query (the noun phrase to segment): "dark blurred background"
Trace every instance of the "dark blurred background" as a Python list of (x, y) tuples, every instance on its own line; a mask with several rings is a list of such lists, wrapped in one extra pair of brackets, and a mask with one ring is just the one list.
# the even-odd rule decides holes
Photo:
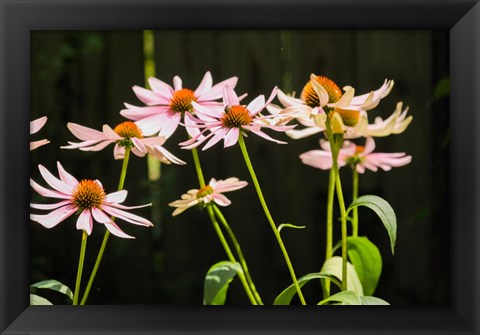
[[(376, 139), (377, 151), (405, 152), (413, 156), (412, 164), (385, 172), (367, 172), (360, 177), (360, 194), (375, 194), (387, 199), (397, 213), (398, 233), (395, 256), (391, 256), (387, 234), (380, 221), (367, 209), (360, 209), (360, 235), (365, 235), (379, 247), (383, 258), (383, 272), (375, 295), (395, 305), (448, 304), (449, 160), (449, 55), (448, 32), (423, 31), (191, 31), (154, 31), (156, 76), (170, 85), (175, 74), (182, 78), (184, 87), (195, 89), (207, 70), (212, 71), (214, 84), (231, 76), (238, 76), (237, 93), (249, 93), (248, 101), (260, 94), (269, 95), (275, 84), (287, 92), (296, 91), (298, 96), (312, 72), (330, 77), (340, 86), (351, 85), (360, 94), (379, 88), (386, 77), (395, 81), (393, 91), (371, 113), (370, 123), (376, 116), (387, 117), (394, 111), (397, 100), (409, 106), (413, 121), (403, 134)], [(119, 114), (124, 102), (140, 105), (131, 88), (135, 85), (144, 86), (143, 31), (33, 31), (31, 35), (31, 120), (45, 115), (49, 118), (45, 127), (30, 140), (49, 138), (50, 144), (31, 152), (31, 176), (45, 186), (36, 166), (41, 163), (56, 174), (55, 162), (60, 161), (67, 171), (79, 178), (101, 179), (107, 193), (116, 191), (121, 163), (113, 159), (113, 145), (98, 153), (59, 149), (69, 141), (77, 141), (65, 126), (68, 121), (101, 130), (102, 123), (114, 126), (124, 120)], [(176, 145), (187, 138), (184, 129), (180, 127), (164, 146), (186, 162), (187, 166), (161, 165), (161, 180), (153, 187), (147, 182), (147, 160), (131, 156), (125, 187), (129, 192), (125, 205), (138, 205), (156, 201), (160, 206), (153, 219), (155, 226), (149, 229), (119, 221), (120, 227), (137, 239), (129, 240), (111, 237), (88, 303), (93, 304), (202, 304), (203, 282), (207, 269), (216, 262), (227, 259), (205, 212), (192, 209), (173, 219), (168, 203), (179, 198), (182, 193), (198, 185), (191, 153)], [(324, 262), (327, 173), (302, 164), (298, 157), (301, 153), (318, 148), (319, 135), (293, 141), (283, 134), (269, 132), (273, 137), (288, 141), (289, 145), (278, 145), (255, 136), (248, 137), (247, 146), (271, 211), (277, 224), (286, 222), (307, 227), (303, 230), (285, 230), (282, 234), (298, 276), (318, 271)], [(291, 281), (286, 265), (259, 203), (238, 146), (226, 149), (220, 144), (200, 154), (206, 179), (223, 179), (233, 176), (249, 181), (249, 187), (226, 195), (234, 202), (224, 212), (242, 247), (255, 283), (265, 303), (269, 304)], [(31, 282), (54, 278), (73, 288), (77, 269), (81, 232), (75, 229), (75, 219), (71, 218), (51, 230), (31, 222)], [(83, 284), (87, 281), (104, 234), (105, 227), (98, 223), (88, 241)], [(239, 281), (235, 280), (228, 291), (227, 304), (249, 304)], [(347, 204), (351, 193), (351, 171), (345, 167), (341, 172)], [(317, 282), (305, 286), (308, 301), (313, 304), (320, 300)], [(151, 208), (134, 211), (148, 218), (152, 217)], [(65, 303), (62, 297), (54, 294), (48, 297), (55, 303)], [(32, 190), (32, 202), (45, 202)], [(339, 224), (335, 229), (335, 242), (339, 239)]]

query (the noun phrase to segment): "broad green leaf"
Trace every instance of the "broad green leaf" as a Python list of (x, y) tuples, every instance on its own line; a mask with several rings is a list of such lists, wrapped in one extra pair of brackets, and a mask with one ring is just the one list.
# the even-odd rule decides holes
[(30, 305), (52, 305), (52, 303), (46, 299), (40, 296), (34, 294), (30, 294)]
[(363, 302), (364, 305), (390, 305), (389, 303), (379, 298), (371, 296), (362, 296), (364, 297), (360, 297)]
[(354, 208), (359, 206), (363, 206), (367, 207), (371, 209), (378, 215), (385, 227), (389, 236), (390, 240), (392, 254), (394, 254), (394, 249), (396, 240), (397, 228), (396, 217), (393, 208), (389, 204), (389, 203), (380, 197), (373, 195), (365, 195), (360, 197), (359, 197), (351, 204), (347, 210), (347, 215)]
[(73, 294), (70, 288), (67, 286), (56, 280), (52, 279), (48, 280), (45, 280), (31, 285), (31, 288), (46, 289), (48, 289), (56, 291), (61, 293), (67, 296), (72, 300), (73, 300)]
[(387, 302), (379, 298), (374, 297), (370, 296), (362, 296), (352, 291), (343, 291), (329, 297), (319, 302), (318, 305), (322, 305), (333, 302), (339, 303), (342, 305), (390, 305)]
[[(347, 239), (347, 244), (348, 256), (355, 269), (363, 287), (364, 294), (369, 295), (373, 294), (377, 286), (382, 270), (382, 260), (381, 255), (377, 247), (366, 237), (355, 237), (349, 236)], [(334, 251), (341, 247), (341, 242), (339, 241), (335, 247)]]
[[(292, 299), (297, 293), (296, 288), (294, 284), (292, 284), (281, 292), (276, 298), (273, 304), (276, 305), (289, 305)], [(304, 276), (298, 279), (298, 283), (300, 288), (304, 286), (308, 282), (313, 279), (329, 279), (333, 282), (340, 287), (340, 283), (337, 278), (331, 275), (322, 273), (312, 273)]]
[(236, 274), (241, 272), (242, 270), (239, 263), (234, 263), (227, 261), (224, 261), (217, 263), (210, 268), (207, 273), (204, 284), (204, 294), (203, 305), (223, 305), (226, 299), (226, 295), (230, 282), (232, 281)]
[[(321, 273), (330, 275), (336, 277), (340, 282), (343, 280), (342, 275), (342, 262), (343, 264), (342, 258), (338, 256), (334, 256), (326, 260), (321, 270)], [(354, 267), (351, 263), (347, 262), (347, 290), (351, 290), (360, 295), (363, 295), (363, 287)]]
[(278, 226), (278, 232), (280, 233), (283, 228), (288, 228), (299, 229), (303, 229), (307, 227), (305, 226), (298, 226), (291, 224), (287, 223), (283, 223)]

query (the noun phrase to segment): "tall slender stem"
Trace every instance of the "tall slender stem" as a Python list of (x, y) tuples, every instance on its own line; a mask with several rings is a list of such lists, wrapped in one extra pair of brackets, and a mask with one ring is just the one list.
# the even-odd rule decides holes
[[(352, 177), (353, 181), (352, 202), (356, 200), (358, 197), (359, 179), (359, 175), (356, 169), (356, 166), (353, 166), (352, 172), (353, 176)], [(354, 207), (352, 211), (352, 236), (357, 238), (358, 234), (358, 207)]]
[(219, 219), (230, 238), (236, 250), (242, 268), (244, 272), (249, 286), (257, 302), (261, 305), (264, 305), (261, 298), (257, 291), (249, 272), (247, 264), (240, 246), (234, 234), (225, 218), (222, 213), (217, 206), (213, 203), (213, 208), (216, 215)]
[(288, 268), (295, 287), (298, 295), (302, 304), (306, 306), (306, 303), (302, 293), (296, 276), (291, 262), (289, 256), (282, 239), (277, 227), (270, 213), (254, 170), (250, 160), (242, 134), (240, 132), (239, 140), (239, 144), (246, 164), (257, 192), (258, 197), (268, 221), (273, 231), (281, 250)]
[[(232, 253), (223, 233), (219, 226), (214, 214), (213, 210), (211, 206), (207, 206), (207, 210), (211, 221), (215, 231), (229, 259), (232, 263), (236, 263), (236, 260)], [(205, 187), (205, 181), (197, 149), (195, 148), (191, 149), (197, 175), (200, 187), (201, 188)], [(250, 287), (248, 284), (244, 274), (238, 274), (247, 295), (253, 305), (258, 305), (258, 303), (254, 296)]]
[(83, 268), (85, 255), (87, 240), (88, 235), (87, 235), (86, 231), (82, 231), (82, 236), (80, 252), (78, 267), (77, 272), (76, 281), (73, 299), (73, 305), (78, 305), (78, 301)]
[[(80, 304), (83, 305), (85, 304), (92, 286), (102, 259), (110, 234), (111, 233), (106, 229), (99, 252), (97, 256), (95, 264), (91, 274), (86, 288)], [(119, 182), (117, 190), (119, 191), (123, 189), (124, 184), (129, 161), (130, 153), (131, 150), (130, 147), (126, 147), (120, 175)], [(112, 221), (116, 218), (112, 217)]]
[[(215, 230), (224, 249), (230, 262), (237, 263), (237, 262), (224, 236), (216, 219), (213, 211), (212, 206), (208, 205), (207, 208), (209, 215)], [(256, 300), (246, 279), (244, 272), (237, 273), (241, 281), (245, 291), (252, 305), (258, 305)]]
[[(333, 256), (333, 206), (335, 190), (335, 173), (332, 167), (330, 170), (329, 177), (327, 205), (327, 214), (326, 237), (326, 245), (325, 260), (327, 260)], [(330, 293), (330, 283), (331, 283), (329, 279), (325, 279), (325, 298), (329, 297)]]
[(341, 218), (341, 234), (342, 256), (342, 290), (346, 290), (347, 288), (347, 228), (346, 211), (342, 188), (338, 164), (338, 155), (339, 151), (342, 146), (343, 142), (343, 134), (334, 134), (331, 127), (330, 121), (328, 118), (326, 123), (327, 129), (327, 133), (331, 149), (332, 154), (333, 168), (335, 175), (335, 183), (338, 202), (340, 210)]

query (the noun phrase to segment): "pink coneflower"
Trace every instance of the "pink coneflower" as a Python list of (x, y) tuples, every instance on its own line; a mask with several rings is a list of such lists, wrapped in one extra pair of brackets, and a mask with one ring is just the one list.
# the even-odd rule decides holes
[(72, 142), (67, 142), (71, 145), (60, 147), (66, 149), (79, 149), (83, 151), (100, 151), (110, 144), (115, 143), (114, 152), (115, 159), (123, 159), (125, 154), (125, 148), (130, 147), (132, 152), (137, 156), (144, 157), (147, 153), (167, 164), (173, 163), (182, 165), (186, 163), (173, 155), (162, 146), (167, 141), (165, 137), (158, 136), (144, 137), (142, 128), (135, 123), (130, 121), (125, 121), (118, 125), (113, 129), (107, 125), (103, 125), (102, 132), (73, 123), (68, 123), (67, 126), (74, 136), (83, 141), (78, 143)]
[(56, 178), (43, 166), (39, 164), (39, 169), (42, 176), (45, 180), (53, 189), (48, 189), (38, 184), (30, 178), (30, 183), (33, 189), (41, 195), (45, 197), (61, 199), (60, 202), (52, 204), (37, 204), (31, 203), (29, 207), (41, 210), (53, 210), (49, 213), (44, 215), (30, 214), (30, 219), (41, 224), (47, 228), (51, 228), (57, 225), (75, 213), (79, 213), (76, 225), (78, 230), (84, 230), (89, 236), (93, 228), (93, 221), (104, 224), (111, 233), (122, 238), (134, 238), (121, 230), (110, 217), (111, 216), (119, 218), (133, 224), (144, 226), (154, 226), (151, 222), (143, 218), (125, 211), (127, 210), (149, 206), (152, 204), (129, 207), (120, 205), (125, 199), (127, 195), (127, 191), (123, 190), (107, 194), (104, 190), (102, 184), (97, 180), (90, 180), (86, 179), (79, 182), (77, 179), (65, 171), (61, 164), (57, 161), (57, 166), (60, 179)]
[[(411, 163), (412, 157), (403, 153), (374, 153), (375, 143), (373, 138), (367, 137), (365, 146), (361, 146), (349, 141), (345, 141), (339, 152), (338, 159), (338, 163), (339, 167), (349, 164), (356, 168), (357, 172), (363, 174), (366, 169), (376, 172), (380, 168), (387, 172), (393, 167), (399, 167)], [(301, 154), (300, 157), (303, 163), (323, 170), (327, 170), (332, 168), (332, 157), (328, 141), (320, 140), (320, 145), (323, 150), (314, 150)]]
[[(207, 128), (201, 133), (190, 140), (179, 144), (187, 149), (195, 147), (210, 139), (202, 150), (206, 150), (223, 139), (225, 148), (235, 145), (239, 138), (241, 131), (246, 132), (251, 132), (259, 136), (271, 141), (282, 144), (287, 143), (272, 138), (261, 130), (261, 128), (269, 128), (276, 131), (285, 131), (291, 129), (296, 126), (272, 125), (264, 121), (275, 116), (262, 116), (258, 114), (270, 103), (276, 95), (277, 87), (274, 88), (266, 103), (264, 95), (260, 95), (247, 105), (240, 105), (239, 98), (233, 89), (227, 85), (224, 86), (223, 101), (223, 110), (206, 108), (193, 102), (193, 106), (199, 119), (197, 123), (204, 123), (200, 127)], [(202, 136), (207, 129), (211, 132), (207, 136)]]
[(228, 85), (235, 88), (238, 78), (232, 77), (217, 84), (212, 86), (213, 81), (210, 72), (207, 71), (200, 84), (195, 91), (187, 88), (183, 88), (181, 79), (178, 75), (173, 78), (173, 87), (156, 78), (152, 77), (148, 79), (152, 91), (135, 85), (133, 89), (138, 98), (149, 107), (139, 107), (125, 103), (126, 108), (119, 113), (129, 119), (136, 121), (144, 130), (146, 135), (151, 135), (159, 132), (159, 135), (168, 138), (174, 133), (183, 118), (185, 127), (190, 136), (195, 136), (200, 132), (192, 118), (193, 107), (192, 102), (209, 109), (218, 110), (223, 108), (221, 103), (214, 101), (221, 98), (224, 85)]
[(208, 185), (200, 189), (191, 189), (181, 196), (182, 200), (176, 200), (168, 205), (176, 208), (172, 214), (172, 216), (176, 216), (191, 207), (201, 204), (207, 204), (212, 201), (221, 206), (227, 206), (231, 204), (231, 201), (222, 194), (223, 193), (237, 190), (245, 187), (248, 183), (244, 181), (240, 181), (238, 178), (232, 177), (225, 180), (220, 180), (216, 181), (213, 177), (210, 181)]
[[(30, 122), (30, 135), (35, 133), (39, 131), (46, 123), (47, 121), (47, 117), (45, 116)], [(37, 141), (31, 142), (30, 143), (30, 150), (33, 150), (37, 148), (46, 144), (50, 143), (50, 141), (46, 139), (45, 139)]]

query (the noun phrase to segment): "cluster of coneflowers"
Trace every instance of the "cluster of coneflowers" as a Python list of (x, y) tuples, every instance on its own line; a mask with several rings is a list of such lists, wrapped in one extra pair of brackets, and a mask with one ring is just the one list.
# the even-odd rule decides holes
[[(114, 127), (104, 124), (101, 131), (70, 122), (67, 127), (78, 142), (70, 142), (62, 149), (78, 149), (82, 151), (100, 151), (113, 144), (113, 158), (123, 161), (117, 190), (108, 194), (98, 179), (76, 179), (57, 161), (58, 178), (39, 164), (40, 173), (50, 188), (45, 187), (31, 180), (31, 187), (43, 197), (58, 199), (54, 204), (31, 204), (32, 209), (50, 211), (46, 214), (31, 214), (30, 219), (48, 228), (52, 228), (72, 216), (76, 216), (76, 227), (83, 232), (73, 304), (85, 304), (102, 259), (110, 233), (120, 238), (132, 238), (115, 223), (116, 218), (141, 226), (152, 226), (151, 221), (129, 212), (147, 205), (129, 207), (122, 204), (128, 195), (124, 187), (130, 152), (139, 157), (150, 155), (164, 163), (182, 165), (187, 164), (163, 147), (178, 129), (185, 128), (189, 140), (179, 143), (181, 149), (191, 150), (199, 184), (168, 205), (176, 208), (171, 215), (175, 216), (192, 207), (205, 208), (228, 258), (228, 265), (235, 270), (251, 303), (262, 306), (263, 302), (252, 280), (238, 240), (219, 207), (232, 205), (224, 193), (247, 187), (247, 182), (234, 177), (224, 176), (219, 180), (212, 178), (206, 184), (197, 146), (206, 151), (223, 140), (223, 147), (239, 146), (267, 220), (277, 241), (293, 283), (276, 299), (290, 301), (295, 293), (302, 304), (307, 304), (300, 288), (307, 280), (308, 275), (298, 279), (280, 233), (283, 227), (301, 228), (290, 224), (277, 225), (270, 212), (248, 153), (245, 138), (253, 134), (275, 143), (287, 144), (270, 136), (265, 130), (284, 132), (294, 140), (320, 133), (320, 150), (313, 150), (299, 155), (303, 163), (324, 170), (330, 170), (329, 204), (327, 210), (327, 247), (325, 269), (329, 259), (333, 260), (332, 234), (333, 196), (337, 194), (341, 213), (342, 231), (342, 257), (336, 269), (326, 269), (316, 277), (324, 279), (324, 303), (346, 302), (341, 292), (353, 292), (358, 297), (369, 298), (351, 288), (347, 279), (347, 268), (353, 271), (347, 259), (346, 220), (352, 220), (353, 238), (358, 236), (358, 218), (354, 207), (352, 218), (347, 218), (339, 172), (340, 167), (351, 166), (354, 176), (354, 202), (358, 196), (358, 173), (364, 173), (366, 169), (374, 171), (380, 168), (386, 171), (409, 163), (412, 158), (402, 153), (376, 153), (373, 137), (382, 137), (403, 132), (412, 120), (400, 102), (391, 116), (386, 119), (376, 118), (373, 123), (369, 123), (370, 113), (392, 89), (393, 81), (386, 81), (379, 89), (366, 94), (355, 96), (355, 90), (349, 86), (340, 89), (333, 81), (325, 77), (312, 75), (297, 99), (274, 87), (267, 100), (263, 94), (243, 104), (246, 94), (239, 96), (235, 91), (237, 78), (233, 77), (213, 85), (211, 73), (207, 71), (196, 90), (185, 88), (179, 76), (173, 77), (173, 87), (157, 78), (148, 78), (149, 88), (134, 86), (133, 91), (144, 105), (138, 106), (127, 103), (120, 114), (127, 119)], [(106, 226), (104, 239), (82, 298), (80, 292), (87, 237), (92, 233), (94, 221)], [(31, 122), (30, 134), (38, 132), (48, 119), (44, 117)], [(205, 304), (224, 303), (225, 296), (209, 293), (212, 299), (203, 300)], [(340, 291), (336, 298), (330, 297), (330, 281), (338, 284)], [(50, 142), (46, 139), (30, 143), (30, 151)], [(210, 269), (209, 273), (226, 268), (226, 263), (222, 262)], [(362, 145), (352, 141), (364, 138)], [(277, 97), (281, 105), (271, 103)], [(227, 282), (216, 289), (225, 289)]]

